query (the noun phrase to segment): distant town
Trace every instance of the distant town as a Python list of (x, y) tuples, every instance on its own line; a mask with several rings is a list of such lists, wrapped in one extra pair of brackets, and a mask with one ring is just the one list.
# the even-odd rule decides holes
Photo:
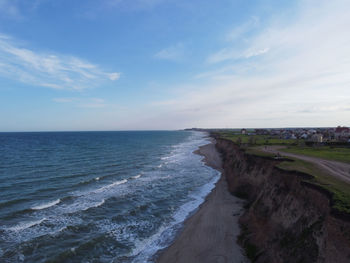
[(243, 135), (260, 135), (271, 136), (271, 138), (275, 138), (289, 140), (303, 140), (307, 142), (322, 143), (350, 143), (350, 128), (343, 126), (337, 126), (339, 127), (323, 128), (287, 128), (255, 129), (204, 129), (198, 128), (184, 129), (187, 130), (210, 131), (212, 132), (223, 131), (239, 133)]

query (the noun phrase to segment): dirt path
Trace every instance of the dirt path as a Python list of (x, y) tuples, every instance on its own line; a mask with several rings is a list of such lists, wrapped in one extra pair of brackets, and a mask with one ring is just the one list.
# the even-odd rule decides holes
[(334, 161), (322, 159), (319, 158), (302, 155), (284, 152), (283, 151), (284, 146), (267, 146), (261, 149), (263, 150), (263, 151), (268, 153), (277, 154), (279, 153), (283, 156), (295, 158), (309, 162), (315, 164), (319, 167), (326, 171), (331, 175), (336, 177), (346, 182), (350, 183), (350, 164)]

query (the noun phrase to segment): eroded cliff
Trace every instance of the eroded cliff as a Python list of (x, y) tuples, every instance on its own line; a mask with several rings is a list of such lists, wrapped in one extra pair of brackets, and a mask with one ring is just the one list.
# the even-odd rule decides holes
[(331, 207), (332, 198), (329, 193), (316, 186), (305, 182), (306, 174), (282, 170), (276, 167), (277, 160), (247, 154), (231, 141), (218, 138), (216, 146), (222, 156), (223, 160), (224, 174), (228, 183), (229, 191), (235, 195), (247, 199), (246, 210), (239, 220), (242, 227), (242, 233), (239, 241), (246, 250), (249, 257), (255, 262), (340, 262), (350, 262), (350, 219), (334, 212)]

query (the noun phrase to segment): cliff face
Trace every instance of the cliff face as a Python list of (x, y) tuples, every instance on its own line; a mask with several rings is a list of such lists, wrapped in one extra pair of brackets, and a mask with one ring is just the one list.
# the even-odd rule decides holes
[(331, 200), (329, 194), (314, 186), (303, 182), (303, 177), (308, 175), (293, 172), (289, 172), (276, 168), (277, 161), (272, 159), (250, 155), (246, 154), (230, 141), (218, 138), (216, 146), (222, 155), (224, 172), (229, 186), (229, 191), (236, 195), (247, 199), (247, 209), (240, 219), (240, 223), (242, 227), (242, 234), (239, 242), (245, 247), (249, 257), (255, 262), (334, 262), (341, 263), (350, 262), (350, 220), (333, 214), (330, 204)]

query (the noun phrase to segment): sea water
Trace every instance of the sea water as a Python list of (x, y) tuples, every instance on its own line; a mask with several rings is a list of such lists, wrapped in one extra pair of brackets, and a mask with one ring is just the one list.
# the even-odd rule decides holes
[(152, 256), (160, 249), (169, 245), (185, 218), (199, 206), (218, 180), (219, 172), (203, 164), (202, 157), (193, 153), (199, 146), (209, 143), (206, 133), (189, 131), (133, 131), (129, 132), (59, 132), (25, 133), (0, 133), (0, 262), (152, 262)]

